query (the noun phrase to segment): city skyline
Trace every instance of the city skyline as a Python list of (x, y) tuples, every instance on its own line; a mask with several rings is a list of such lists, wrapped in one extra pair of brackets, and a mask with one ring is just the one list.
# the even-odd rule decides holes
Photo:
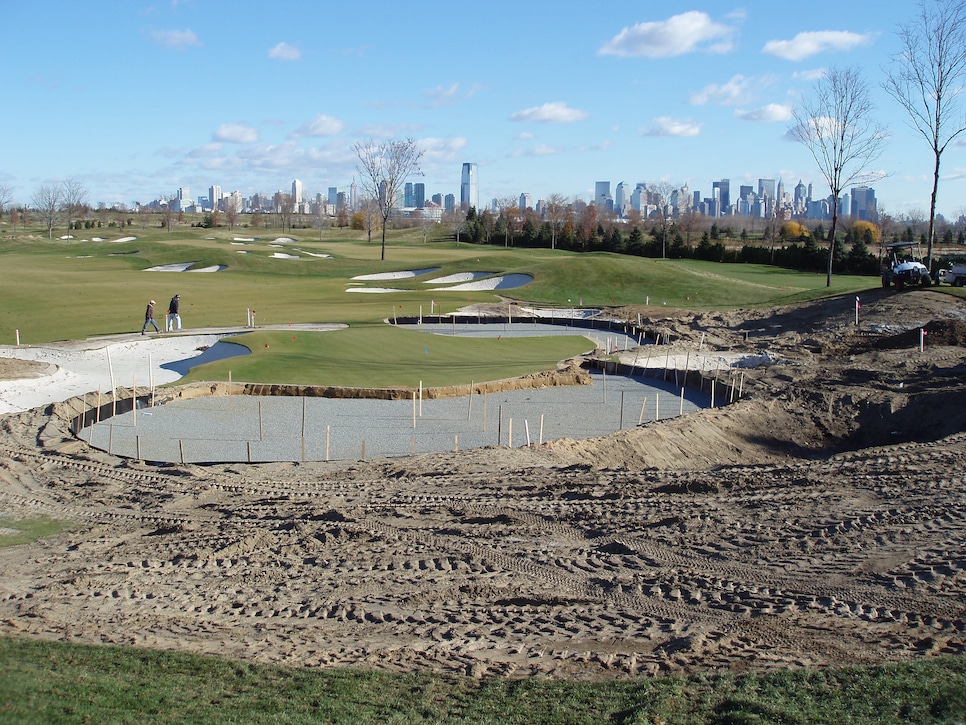
[[(9, 68), (27, 68), (9, 79), (7, 90), (15, 109), (0, 118), (0, 128), (10, 142), (0, 165), (0, 185), (12, 188), (12, 202), (26, 203), (39, 186), (74, 178), (88, 190), (90, 203), (145, 203), (183, 187), (271, 194), (299, 178), (310, 195), (347, 188), (358, 175), (352, 144), (369, 139), (413, 138), (423, 152), (423, 176), (408, 181), (424, 184), (427, 197), (461, 193), (460, 165), (470, 159), (478, 165), (479, 202), (528, 194), (535, 200), (557, 194), (592, 202), (598, 178), (628, 185), (663, 182), (711, 195), (713, 182), (730, 178), (732, 203), (738, 189), (766, 178), (813, 185), (815, 196), (825, 196), (822, 179), (808, 151), (787, 137), (793, 108), (824, 68), (861, 67), (889, 138), (876, 169), (887, 175), (875, 184), (880, 210), (897, 215), (928, 211), (932, 153), (880, 85), (898, 47), (897, 27), (913, 20), (915, 6), (895, 0), (879, 4), (873, 14), (856, 4), (811, 3), (788, 29), (752, 8), (700, 2), (672, 10), (615, 5), (606, 12), (571, 13), (542, 1), (521, 5), (498, 1), (484, 13), (414, 13), (404, 6), (376, 0), (364, 35), (359, 36), (355, 8), (281, 2), (268, 13), (261, 5), (241, 0), (228, 13), (216, 3), (188, 0), (70, 2), (53, 0), (44, 9), (59, 19), (46, 25), (42, 50), (30, 33), (12, 33), (0, 50)], [(944, 154), (938, 211), (952, 220), (966, 207), (966, 145), (957, 141)], [(20, 4), (7, 9), (8, 27), (32, 27), (37, 12)], [(473, 50), (498, 46), (515, 48), (513, 54)], [(384, 67), (399, 68), (386, 84)]]

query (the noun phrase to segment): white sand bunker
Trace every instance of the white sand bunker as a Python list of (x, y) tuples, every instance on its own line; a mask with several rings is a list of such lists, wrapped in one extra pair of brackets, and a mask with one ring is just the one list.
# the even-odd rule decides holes
[(401, 279), (410, 278), (438, 271), (440, 267), (435, 267), (416, 270), (400, 271), (356, 276), (351, 279), (355, 280), (378, 280)]
[(424, 281), (423, 284), (445, 284), (464, 283), (490, 276), (493, 272), (464, 272), (462, 273), (457, 273), (442, 277)]
[(407, 290), (388, 288), (380, 288), (358, 287), (351, 287), (345, 290), (347, 292), (362, 293), (377, 293), (375, 294), (392, 293), (407, 292)]
[(183, 272), (187, 271), (196, 272), (204, 272), (204, 273), (221, 271), (227, 268), (227, 265), (215, 265), (203, 268), (195, 269), (189, 269), (198, 262), (194, 262), (162, 265), (149, 268), (143, 271), (154, 272)]
[(252, 237), (234, 237), (233, 242), (243, 243), (246, 242), (254, 242), (256, 238)]
[(287, 254), (288, 253), (275, 252), (270, 255), (271, 258), (284, 259), (298, 259), (301, 258), (297, 255)]
[(137, 237), (129, 236), (128, 237), (124, 237), (113, 240), (112, 241), (111, 243), (122, 243), (126, 242), (135, 241)]
[(279, 237), (274, 240), (275, 243), (293, 243), (297, 241), (295, 239), (287, 237)]
[(308, 256), (319, 258), (325, 258), (329, 259), (333, 256), (329, 254), (319, 253), (315, 253), (311, 252), (301, 249), (296, 249), (300, 254), (304, 254)]
[(455, 286), (434, 288), (430, 291), (479, 291), (516, 288), (528, 285), (533, 279), (532, 275), (522, 274), (510, 274), (454, 285)]

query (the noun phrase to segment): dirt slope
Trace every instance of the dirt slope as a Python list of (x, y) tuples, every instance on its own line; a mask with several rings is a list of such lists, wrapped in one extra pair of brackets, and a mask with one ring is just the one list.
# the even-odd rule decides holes
[[(620, 677), (685, 670), (881, 662), (964, 650), (966, 628), (966, 309), (961, 300), (928, 290), (863, 294), (861, 325), (854, 325), (854, 297), (757, 313), (701, 314), (645, 308), (623, 311), (674, 332), (677, 348), (766, 353), (779, 364), (744, 371), (744, 398), (732, 405), (588, 441), (556, 441), (539, 449), (490, 449), (352, 464), (151, 467), (89, 451), (66, 432), (67, 404), (0, 419), (0, 510), (15, 516), (41, 513), (77, 521), (77, 530), (48, 541), (0, 550), (0, 633), (179, 649), (308, 667), (344, 665), (402, 670), (429, 668), (485, 676)], [(926, 329), (925, 350), (919, 353), (919, 329)]]

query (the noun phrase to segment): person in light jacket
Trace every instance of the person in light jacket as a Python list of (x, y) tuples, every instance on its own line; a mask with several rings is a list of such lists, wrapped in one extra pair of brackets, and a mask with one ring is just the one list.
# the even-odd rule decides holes
[(180, 294), (176, 294), (170, 301), (166, 321), (166, 331), (173, 331), (175, 328), (175, 323), (177, 326), (177, 330), (181, 330), (182, 326), (179, 312), (180, 298)]

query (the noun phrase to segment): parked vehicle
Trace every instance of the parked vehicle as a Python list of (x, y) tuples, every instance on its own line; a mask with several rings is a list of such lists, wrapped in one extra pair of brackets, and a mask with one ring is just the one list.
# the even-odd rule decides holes
[(886, 288), (893, 284), (899, 291), (907, 286), (919, 285), (929, 286), (932, 282), (928, 269), (922, 261), (921, 248), (919, 242), (894, 242), (886, 245), (887, 257), (883, 262), (882, 273), (882, 287)]
[(955, 287), (962, 287), (966, 282), (966, 263), (953, 264), (949, 269), (940, 270), (939, 275), (939, 281), (949, 284)]

